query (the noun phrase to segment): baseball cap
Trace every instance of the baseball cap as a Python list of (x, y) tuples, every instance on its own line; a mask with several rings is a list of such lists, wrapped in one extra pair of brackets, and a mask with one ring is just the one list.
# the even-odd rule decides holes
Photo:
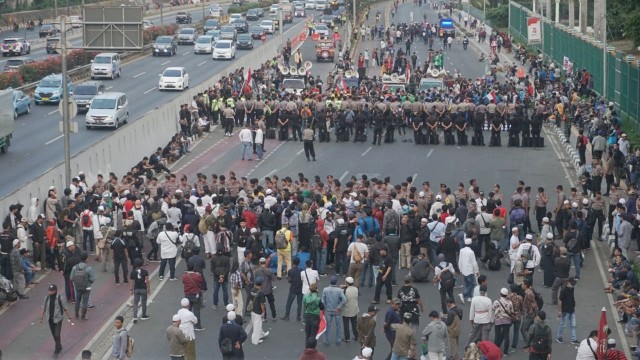
[(182, 298), (181, 301), (181, 305), (182, 307), (186, 307), (189, 306), (189, 300), (186, 298)]
[(391, 300), (392, 304), (401, 304), (401, 300), (398, 298), (396, 297)]
[(380, 309), (374, 305), (369, 305), (367, 312), (378, 312)]
[(68, 241), (66, 244), (66, 247), (69, 247), (74, 245), (76, 244), (72, 241)]

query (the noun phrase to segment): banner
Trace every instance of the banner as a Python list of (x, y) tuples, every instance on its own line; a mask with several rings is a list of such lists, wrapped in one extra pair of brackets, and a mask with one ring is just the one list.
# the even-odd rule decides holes
[(541, 19), (538, 17), (527, 17), (527, 30), (528, 44), (539, 44), (542, 42), (541, 23)]
[(606, 308), (602, 307), (598, 328), (597, 353), (596, 360), (604, 360), (604, 355), (607, 350), (607, 345), (609, 329), (607, 323), (607, 313)]

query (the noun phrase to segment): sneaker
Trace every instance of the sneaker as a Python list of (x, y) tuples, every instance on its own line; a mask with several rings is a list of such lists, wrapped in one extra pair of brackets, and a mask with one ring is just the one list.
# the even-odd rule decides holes
[(198, 331), (202, 331), (206, 329), (203, 327), (198, 327), (200, 328), (196, 328), (193, 330)]
[(261, 339), (262, 339), (266, 338), (269, 334), (271, 332), (268, 331), (264, 333)]
[(564, 340), (561, 338), (556, 338), (556, 342), (561, 343), (559, 344), (564, 344)]
[(178, 279), (174, 277), (169, 279), (171, 281), (175, 281)]
[(164, 280), (164, 277), (163, 276), (159, 276), (159, 280)]
[(458, 294), (459, 297), (463, 305), (464, 303), (465, 305), (465, 300), (463, 294)]
[(138, 319), (139, 318), (135, 317), (134, 316), (133, 321), (134, 324), (137, 323)]
[(215, 310), (219, 309), (218, 308), (218, 306), (216, 305), (212, 305), (212, 308)]
[(576, 345), (580, 345), (580, 341), (576, 340), (573, 340), (572, 339), (571, 344)]
[(139, 319), (144, 320), (148, 320), (150, 317), (148, 315), (144, 315)]

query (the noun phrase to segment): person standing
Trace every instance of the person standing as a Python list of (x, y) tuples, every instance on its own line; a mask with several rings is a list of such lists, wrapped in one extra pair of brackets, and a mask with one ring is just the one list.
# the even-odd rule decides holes
[(398, 291), (397, 296), (401, 301), (400, 313), (402, 316), (406, 313), (410, 313), (412, 317), (411, 325), (416, 329), (419, 324), (420, 313), (424, 312), (424, 306), (418, 289), (412, 285), (412, 278), (409, 274), (404, 280), (404, 284)]
[(180, 315), (176, 314), (172, 318), (172, 323), (166, 330), (166, 337), (168, 341), (169, 345), (169, 352), (171, 360), (185, 360), (185, 347), (189, 340), (188, 340), (179, 326), (181, 325), (181, 319)]
[(133, 319), (134, 325), (138, 320), (138, 307), (141, 301), (142, 311), (141, 320), (147, 320), (150, 318), (147, 313), (147, 299), (151, 292), (149, 275), (148, 271), (143, 268), (144, 261), (138, 257), (134, 262), (135, 269), (131, 272), (130, 277), (131, 282), (130, 293), (134, 297), (133, 302)]
[(395, 338), (392, 350), (391, 360), (406, 360), (415, 356), (415, 347), (416, 343), (414, 337), (414, 332), (412, 327), (410, 326), (412, 318), (411, 314), (406, 313), (403, 317), (403, 322), (400, 324), (392, 324), (391, 326), (395, 331)]
[(558, 307), (558, 316), (560, 319), (560, 323), (557, 330), (556, 341), (561, 344), (564, 343), (563, 337), (565, 326), (568, 324), (570, 328), (571, 343), (575, 345), (579, 345), (576, 334), (576, 315), (575, 311), (576, 303), (574, 293), (574, 288), (576, 281), (574, 277), (569, 277), (566, 282), (564, 287), (560, 292)]
[(156, 241), (160, 247), (160, 253), (161, 261), (159, 271), (159, 280), (163, 280), (166, 265), (169, 264), (170, 281), (174, 281), (177, 280), (175, 276), (175, 266), (177, 254), (177, 243), (179, 236), (170, 222), (167, 222), (165, 226), (165, 230), (158, 235)]
[(242, 344), (247, 340), (247, 334), (244, 328), (235, 322), (237, 314), (233, 311), (229, 311), (227, 314), (227, 322), (223, 323), (219, 331), (218, 344), (220, 351), (222, 354), (223, 360), (244, 360), (244, 355)]
[(252, 161), (252, 159), (253, 137), (252, 133), (249, 127), (251, 125), (247, 122), (239, 133), (238, 135), (242, 145), (242, 160), (245, 161), (245, 153), (248, 153), (247, 158), (248, 161)]
[(231, 263), (229, 254), (225, 252), (225, 248), (223, 244), (217, 244), (216, 252), (213, 255), (211, 259), (211, 269), (213, 276), (213, 285), (214, 289), (213, 294), (213, 308), (217, 309), (218, 306), (219, 294), (220, 289), (222, 289), (223, 304), (228, 304), (228, 282)]
[(317, 341), (314, 335), (311, 337), (307, 337), (305, 341), (305, 348), (303, 353), (298, 360), (328, 360), (324, 353), (320, 352), (316, 349), (317, 345)]
[[(88, 252), (83, 252), (80, 257), (80, 262), (72, 268), (70, 275), (73, 282), (76, 297), (75, 310), (75, 316), (77, 320), (80, 316), (82, 320), (88, 320), (86, 317), (87, 308), (92, 284), (95, 282), (95, 273), (92, 267), (86, 264), (88, 257)], [(80, 307), (81, 309), (81, 315), (80, 312)]]
[(529, 328), (528, 333), (529, 356), (529, 360), (547, 360), (551, 359), (552, 347), (552, 333), (550, 327), (545, 323), (546, 317), (546, 313), (541, 310), (537, 312), (534, 324)]
[(472, 327), (467, 346), (473, 342), (488, 340), (489, 334), (494, 321), (494, 316), (491, 299), (486, 296), (487, 289), (486, 285), (480, 285), (480, 295), (472, 298), (469, 317)]
[(560, 255), (554, 259), (554, 271), (555, 279), (552, 285), (552, 295), (551, 304), (557, 304), (558, 298), (558, 290), (565, 284), (568, 279), (570, 274), (571, 264), (571, 259), (567, 255), (568, 252), (566, 247), (562, 246), (559, 250)]
[(387, 304), (391, 303), (392, 293), (391, 274), (393, 266), (393, 261), (388, 255), (386, 247), (382, 247), (379, 252), (380, 254), (380, 262), (376, 279), (376, 283), (374, 299), (371, 304), (378, 304), (380, 300), (380, 294), (383, 286), (385, 286), (387, 299)]
[[(259, 263), (260, 267), (256, 270), (254, 270), (254, 275), (256, 278), (261, 277), (262, 281), (261, 291), (269, 305), (273, 321), (277, 321), (276, 309), (275, 304), (275, 298), (273, 292), (273, 283), (276, 278), (272, 270), (268, 268), (266, 264), (267, 260), (263, 257), (259, 259)], [(265, 321), (266, 319), (266, 312), (265, 314)]]
[(267, 317), (265, 294), (262, 292), (263, 278), (260, 276), (255, 278), (255, 285), (251, 292), (249, 302), (252, 306), (251, 313), (251, 323), (253, 328), (252, 337), (252, 344), (257, 345), (263, 342), (263, 338), (267, 337), (270, 332), (263, 332), (263, 322)]
[(305, 294), (303, 299), (304, 309), (305, 339), (316, 338), (320, 322), (320, 310), (324, 310), (324, 306), (318, 293), (317, 282), (310, 285), (308, 294)]
[(461, 322), (463, 318), (463, 310), (458, 307), (455, 303), (455, 300), (452, 298), (447, 298), (446, 302), (448, 310), (444, 321), (447, 326), (450, 352), (452, 360), (457, 360), (459, 351), (458, 350), (459, 338), (461, 326)]
[[(449, 298), (453, 298), (453, 290), (455, 282), (454, 278), (452, 283), (449, 279), (454, 277), (455, 270), (452, 264), (445, 261), (445, 254), (439, 254), (437, 258), (438, 262), (434, 271), (434, 277), (433, 282), (438, 283), (438, 287), (440, 295), (442, 311), (446, 314), (447, 310), (445, 301), (447, 297)], [(445, 274), (448, 272), (450, 274)]]
[(523, 305), (523, 297), (520, 295), (521, 287), (516, 284), (510, 284), (510, 292), (507, 298), (511, 301), (513, 309), (512, 321), (513, 329), (513, 334), (511, 346), (511, 352), (515, 352), (518, 346), (518, 342), (520, 334), (520, 326), (522, 322), (522, 316), (524, 312)]
[(177, 314), (179, 316), (180, 320), (179, 328), (183, 333), (187, 341), (185, 342), (184, 351), (184, 356), (185, 360), (195, 359), (196, 355), (195, 332), (195, 326), (198, 322), (198, 319), (194, 313), (189, 309), (190, 303), (189, 299), (183, 298), (180, 303), (181, 307)]
[(265, 135), (261, 127), (260, 127), (256, 125), (255, 128), (255, 138), (253, 139), (255, 152), (258, 156), (258, 160), (262, 160), (263, 159), (264, 149), (264, 135)]
[(509, 338), (509, 332), (513, 315), (514, 315), (513, 306), (512, 302), (508, 299), (509, 291), (505, 288), (501, 288), (500, 293), (501, 297), (493, 302), (493, 307), (495, 327), (495, 338), (494, 343), (500, 348), (504, 343), (503, 353), (508, 356), (510, 343)]
[(112, 353), (112, 358), (115, 360), (123, 360), (127, 358), (126, 352), (128, 344), (128, 333), (125, 327), (123, 327), (124, 317), (120, 315), (115, 318), (114, 322), (115, 332), (113, 340)]
[(292, 268), (288, 269), (287, 276), (290, 286), (285, 308), (285, 315), (281, 319), (289, 322), (289, 317), (294, 298), (297, 302), (297, 315), (296, 319), (298, 322), (301, 321), (302, 304), (303, 296), (303, 281), (301, 275), (302, 271), (299, 267), (300, 260), (297, 256), (292, 259), (293, 264)]
[(460, 250), (458, 262), (458, 267), (464, 279), (465, 286), (462, 293), (458, 294), (463, 304), (465, 303), (465, 299), (472, 299), (473, 290), (476, 285), (476, 279), (479, 274), (479, 270), (474, 251), (471, 249), (472, 239), (470, 238), (465, 238), (465, 247)]
[(319, 282), (320, 278), (318, 270), (313, 270), (313, 266), (314, 262), (311, 260), (307, 260), (305, 263), (306, 269), (300, 273), (302, 284), (302, 295), (306, 295), (310, 293), (310, 285)]
[[(116, 230), (114, 238), (110, 245), (113, 255), (114, 269), (115, 281), (116, 285), (120, 284), (119, 270), (122, 268), (123, 281), (127, 279), (128, 271), (128, 264), (129, 258), (128, 249), (122, 237), (122, 230)], [(104, 260), (106, 265), (107, 258), (106, 256)], [(107, 269), (105, 264), (103, 269)]]
[(229, 284), (231, 295), (231, 302), (234, 307), (234, 311), (237, 310), (241, 318), (245, 307), (243, 296), (242, 294), (243, 282), (242, 276), (239, 265), (238, 260), (232, 259), (231, 269), (229, 275)]
[(50, 284), (48, 288), (48, 293), (44, 300), (40, 319), (40, 323), (42, 324), (46, 314), (50, 330), (55, 343), (55, 349), (53, 354), (53, 358), (57, 358), (62, 350), (61, 337), (61, 332), (63, 320), (63, 316), (67, 315), (67, 320), (71, 325), (75, 324), (71, 321), (71, 316), (68, 310), (62, 301), (62, 297), (57, 292), (57, 286), (54, 284)]
[(182, 276), (183, 289), (185, 298), (189, 301), (188, 307), (190, 312), (191, 310), (197, 319), (195, 326), (195, 331), (200, 331), (204, 330), (201, 320), (200, 314), (203, 302), (204, 293), (207, 289), (207, 284), (202, 275), (198, 272), (194, 271), (194, 264), (187, 264), (187, 271)]
[(291, 230), (289, 230), (289, 223), (283, 220), (282, 228), (275, 233), (274, 237), (278, 256), (277, 257), (278, 261), (277, 266), (277, 279), (280, 280), (282, 275), (282, 268), (285, 264), (287, 269), (291, 269), (292, 253), (292, 247), (293, 235)]
[(330, 286), (323, 289), (322, 298), (322, 302), (324, 306), (326, 322), (325, 345), (329, 345), (332, 324), (336, 325), (336, 336), (335, 341), (336, 345), (340, 345), (342, 341), (342, 331), (343, 327), (338, 323), (338, 317), (346, 301), (346, 298), (341, 288), (337, 287), (337, 278), (335, 275), (330, 278)]
[(358, 320), (357, 327), (358, 338), (357, 341), (361, 348), (367, 347), (372, 349), (372, 353), (375, 348), (376, 344), (376, 338), (375, 329), (377, 322), (376, 315), (380, 310), (374, 305), (369, 305), (367, 312), (362, 315)]
[(346, 300), (342, 312), (342, 317), (344, 329), (344, 342), (348, 343), (350, 342), (349, 335), (349, 324), (350, 322), (353, 334), (353, 340), (358, 342), (357, 316), (359, 312), (358, 300), (359, 294), (359, 290), (354, 284), (354, 279), (348, 276), (345, 280), (345, 285), (344, 292)]
[(430, 312), (429, 317), (431, 321), (425, 328), (422, 333), (423, 339), (427, 341), (428, 355), (430, 360), (444, 360), (446, 357), (447, 349), (449, 345), (449, 336), (446, 325), (440, 318), (438, 312), (434, 310)]
[(22, 266), (22, 262), (20, 253), (21, 243), (19, 239), (13, 239), (13, 247), (9, 255), (10, 262), (11, 266), (11, 272), (13, 275), (13, 285), (20, 299), (28, 299), (29, 297), (25, 295), (26, 285), (25, 272)]
[[(384, 320), (383, 329), (386, 338), (390, 345), (391, 349), (393, 348), (395, 341), (396, 333), (393, 327), (394, 324), (402, 324), (402, 318), (400, 315), (399, 311), (401, 304), (401, 300), (398, 298), (393, 298), (391, 304), (387, 310)], [(387, 360), (391, 359), (392, 351), (390, 351), (386, 358)]]
[(316, 156), (314, 148), (314, 139), (315, 133), (313, 129), (312, 130), (312, 125), (307, 125), (302, 133), (302, 137), (305, 155), (308, 161), (310, 161), (310, 156), (316, 162)]
[[(240, 265), (240, 272), (242, 280), (243, 286), (245, 290), (247, 300), (244, 304), (243, 309), (237, 308), (237, 311), (243, 311), (244, 316), (249, 315), (252, 309), (248, 308), (250, 295), (251, 291), (254, 286), (254, 265), (252, 261), (253, 258), (252, 251), (247, 249), (244, 253), (244, 261)], [(259, 243), (259, 240), (256, 240), (256, 243)]]
[(355, 282), (355, 286), (358, 287), (364, 270), (364, 262), (369, 256), (369, 251), (367, 245), (362, 242), (364, 237), (361, 233), (356, 236), (356, 241), (351, 243), (347, 249), (347, 256), (350, 257), (350, 262), (348, 270), (349, 277), (353, 278)]

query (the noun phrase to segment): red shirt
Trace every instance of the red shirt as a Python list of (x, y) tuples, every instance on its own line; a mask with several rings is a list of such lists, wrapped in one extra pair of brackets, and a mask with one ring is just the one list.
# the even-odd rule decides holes
[(501, 360), (503, 359), (503, 355), (501, 350), (494, 343), (490, 341), (481, 341), (477, 344), (478, 348), (482, 351), (487, 360)]
[(185, 297), (190, 295), (194, 296), (199, 293), (206, 290), (206, 285), (203, 278), (201, 274), (197, 272), (191, 272), (187, 271), (182, 276), (182, 280)]
[(258, 228), (258, 223), (257, 218), (254, 212), (248, 209), (246, 209), (245, 211), (244, 209), (242, 216), (246, 223), (247, 227), (247, 228), (251, 229), (252, 228)]

